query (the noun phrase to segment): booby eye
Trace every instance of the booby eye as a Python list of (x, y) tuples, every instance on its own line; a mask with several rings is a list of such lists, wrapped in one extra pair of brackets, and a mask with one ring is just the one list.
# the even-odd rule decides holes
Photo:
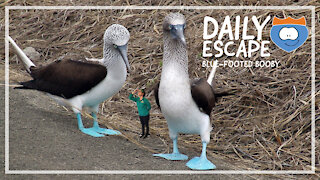
[(173, 25), (170, 24), (169, 26), (169, 30), (173, 29)]
[(114, 44), (114, 46), (113, 44), (114, 48), (118, 48), (118, 46)]

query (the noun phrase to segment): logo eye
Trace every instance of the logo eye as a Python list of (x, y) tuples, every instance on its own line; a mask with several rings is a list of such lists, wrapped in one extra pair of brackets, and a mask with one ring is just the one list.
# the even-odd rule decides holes
[(285, 40), (293, 40), (297, 39), (299, 34), (297, 30), (293, 27), (285, 27), (281, 29), (279, 33), (279, 35), (280, 39)]
[(114, 48), (118, 48), (118, 46), (114, 44), (114, 46), (113, 44)]

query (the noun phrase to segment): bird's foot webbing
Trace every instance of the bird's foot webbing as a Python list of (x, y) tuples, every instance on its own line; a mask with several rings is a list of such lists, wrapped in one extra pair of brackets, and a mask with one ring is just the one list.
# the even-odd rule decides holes
[(177, 139), (173, 139), (173, 153), (169, 154), (153, 154), (153, 156), (160, 157), (164, 158), (168, 160), (187, 160), (188, 158), (189, 157), (185, 155), (180, 153), (178, 150)]
[(203, 146), (201, 156), (199, 157), (195, 157), (186, 163), (186, 167), (187, 165), (190, 169), (199, 170), (209, 170), (216, 169), (216, 166), (211, 162), (207, 159), (206, 154), (206, 145), (208, 145), (204, 142), (203, 141)]

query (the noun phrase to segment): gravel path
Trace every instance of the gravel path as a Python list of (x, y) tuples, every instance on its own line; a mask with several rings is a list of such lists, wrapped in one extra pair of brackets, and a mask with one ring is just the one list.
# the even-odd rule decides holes
[[(10, 170), (189, 170), (185, 165), (186, 161), (169, 161), (159, 158), (154, 158), (150, 152), (140, 148), (126, 139), (120, 136), (108, 136), (100, 138), (94, 138), (84, 134), (78, 130), (75, 115), (71, 112), (67, 112), (47, 96), (36, 91), (18, 90), (10, 88), (10, 119), (9, 117), (10, 133), (10, 159), (9, 164)], [(245, 175), (158, 175), (154, 174), (146, 175), (128, 175), (122, 174), (120, 175), (4, 175), (5, 179), (46, 179), (99, 179), (103, 178), (122, 179), (226, 179), (249, 179), (253, 178)], [(0, 144), (4, 144), (4, 96), (1, 96), (0, 103), (1, 120), (0, 129), (1, 135)], [(210, 159), (217, 165), (218, 169), (231, 169), (226, 163), (216, 159)], [(198, 155), (199, 152), (193, 152), (187, 149), (181, 147), (181, 151), (187, 154), (191, 157)], [(0, 150), (1, 163), (4, 164), (4, 146)], [(88, 125), (92, 124), (91, 120), (84, 118), (84, 123)], [(151, 136), (149, 141), (157, 142), (157, 137)], [(0, 87), (0, 93), (4, 95), (4, 87)], [(4, 173), (4, 165), (2, 165), (0, 171)]]

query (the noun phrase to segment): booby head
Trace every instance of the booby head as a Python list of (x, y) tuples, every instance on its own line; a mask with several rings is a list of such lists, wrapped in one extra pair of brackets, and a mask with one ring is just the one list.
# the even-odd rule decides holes
[(113, 24), (106, 29), (104, 36), (104, 40), (105, 46), (107, 46), (110, 48), (119, 52), (129, 72), (130, 72), (130, 66), (129, 64), (127, 55), (128, 43), (130, 37), (130, 33), (129, 32), (124, 26), (117, 24)]
[(170, 33), (172, 39), (174, 39), (178, 40), (184, 45), (186, 45), (186, 41), (184, 35), (184, 31), (186, 27), (186, 21), (184, 15), (183, 15), (180, 13), (171, 13), (165, 17), (163, 25), (163, 30)]

